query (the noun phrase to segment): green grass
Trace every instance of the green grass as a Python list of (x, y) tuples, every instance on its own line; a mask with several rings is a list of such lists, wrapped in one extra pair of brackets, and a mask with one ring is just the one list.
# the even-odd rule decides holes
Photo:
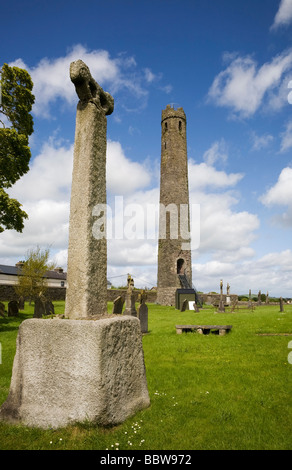
[[(252, 312), (246, 308), (230, 313), (217, 314), (212, 307), (206, 307), (199, 313), (178, 311), (173, 308), (149, 304), (149, 334), (143, 336), (143, 347), (151, 406), (116, 427), (104, 429), (89, 423), (84, 423), (57, 430), (42, 430), (0, 423), (0, 449), (109, 449), (132, 450), (136, 449), (153, 450), (211, 450), (221, 449), (278, 450), (291, 449), (292, 421), (291, 405), (292, 365), (288, 362), (289, 344), (292, 336), (275, 335), (271, 334), (292, 333), (292, 306), (286, 306), (281, 314), (278, 306), (259, 306)], [(0, 404), (5, 401), (9, 390), (17, 331), (21, 321), (32, 316), (34, 308), (27, 306), (18, 318), (0, 319), (0, 341), (2, 345), (2, 363), (0, 367)], [(190, 333), (176, 334), (175, 324), (233, 324), (231, 332), (225, 336)], [(55, 302), (55, 313), (63, 313), (64, 302)], [(267, 337), (258, 334), (270, 333)], [(109, 312), (113, 304), (109, 303)]]

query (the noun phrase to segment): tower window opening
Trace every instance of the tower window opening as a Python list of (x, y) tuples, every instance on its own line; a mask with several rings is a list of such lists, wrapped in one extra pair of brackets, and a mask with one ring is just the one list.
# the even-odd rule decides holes
[(165, 130), (169, 129), (168, 128), (167, 122), (165, 122)]
[(166, 142), (164, 142), (164, 147), (166, 150)]
[(179, 131), (183, 130), (182, 129), (182, 123), (183, 122), (179, 121)]
[(177, 274), (184, 274), (184, 259), (181, 258), (177, 260)]

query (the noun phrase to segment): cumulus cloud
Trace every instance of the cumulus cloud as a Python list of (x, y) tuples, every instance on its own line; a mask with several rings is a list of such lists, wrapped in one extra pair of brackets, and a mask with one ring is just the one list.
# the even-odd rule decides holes
[(259, 136), (254, 132), (253, 131), (251, 135), (252, 143), (252, 150), (253, 150), (257, 151), (267, 147), (273, 142), (274, 138), (272, 135), (268, 134), (261, 135)]
[[(53, 259), (66, 268), (70, 199), (73, 163), (74, 144), (51, 137), (43, 145), (39, 153), (32, 161), (30, 165), (30, 171), (26, 174), (9, 190), (9, 194), (23, 203), (23, 208), (29, 216), (22, 234), (12, 231), (6, 231), (2, 234), (0, 246), (0, 256), (4, 261), (9, 253), (14, 258), (22, 259), (29, 248), (38, 244), (46, 247), (51, 246)], [(108, 140), (107, 149), (107, 190), (110, 201), (116, 195), (124, 197), (124, 203), (129, 209), (131, 203), (142, 206), (155, 201), (157, 202), (158, 194), (157, 190), (147, 189), (151, 182), (153, 176), (148, 169), (146, 163), (140, 163), (130, 160), (126, 155), (120, 143)], [(116, 246), (110, 258), (111, 262), (115, 258), (118, 264), (132, 260), (132, 250), (137, 251), (139, 246), (139, 241), (134, 245), (126, 239), (126, 243), (120, 251), (121, 246)], [(132, 214), (125, 212), (125, 217), (123, 221), (128, 232), (135, 231), (135, 227), (131, 227)], [(144, 226), (152, 236), (151, 241), (155, 238), (156, 229), (155, 222), (149, 218), (150, 224)], [(138, 231), (144, 225), (137, 219)], [(146, 265), (150, 258), (148, 252), (145, 259)], [(113, 224), (115, 224), (115, 213), (113, 207)]]
[(110, 56), (109, 52), (105, 50), (89, 50), (78, 43), (68, 51), (66, 55), (54, 59), (44, 58), (34, 67), (27, 66), (21, 58), (15, 60), (9, 64), (26, 69), (30, 74), (34, 84), (33, 92), (36, 98), (33, 108), (34, 115), (52, 119), (51, 109), (51, 105), (59, 99), (70, 106), (76, 106), (77, 98), (75, 89), (70, 80), (69, 73), (70, 63), (78, 59), (83, 60), (88, 66), (94, 79), (103, 87), (114, 95), (123, 89), (123, 93), (127, 95), (128, 100), (130, 95), (135, 99), (142, 102), (144, 107), (148, 96), (148, 86), (162, 78), (161, 74), (154, 74), (149, 67), (140, 71), (134, 58), (121, 54), (114, 58)]
[(292, 147), (292, 121), (289, 121), (286, 125), (285, 131), (282, 133), (281, 134), (281, 143), (280, 152), (285, 152)]
[(287, 211), (281, 213), (274, 217), (274, 221), (280, 223), (285, 226), (292, 227), (292, 168), (287, 167), (282, 170), (280, 174), (277, 182), (260, 197), (260, 201), (268, 207), (279, 206), (287, 207)]
[(281, 27), (286, 26), (292, 22), (292, 0), (281, 0), (278, 10), (275, 16), (274, 21), (271, 27), (271, 30), (275, 30)]
[(248, 294), (250, 288), (255, 296), (260, 289), (263, 294), (269, 292), (269, 296), (286, 296), (291, 290), (292, 262), (292, 251), (289, 249), (278, 252), (274, 252), (267, 254), (260, 258), (255, 262), (254, 259), (240, 260), (231, 262), (223, 256), (220, 260), (214, 260), (201, 263), (193, 263), (193, 281), (197, 288), (205, 292), (214, 291), (219, 293), (220, 279), (223, 279), (224, 291), (228, 282), (231, 288), (231, 293), (242, 294)]
[(151, 175), (145, 164), (141, 164), (137, 162), (130, 161), (125, 155), (121, 145), (119, 142), (109, 140), (107, 146), (107, 184), (108, 190), (114, 194), (125, 194), (132, 193), (139, 188), (143, 188), (149, 185), (151, 180)]
[(284, 205), (291, 204), (292, 198), (292, 168), (288, 167), (282, 170), (279, 176), (277, 183), (266, 192), (261, 198), (262, 202), (267, 205)]
[(70, 197), (71, 182), (72, 178), (73, 158), (74, 149), (72, 144), (65, 143), (51, 138), (44, 143), (40, 152), (31, 162), (29, 172), (22, 177), (10, 190), (10, 194), (17, 199), (24, 202), (29, 201), (29, 202), (42, 200), (63, 201), (68, 201)]
[[(292, 50), (290, 49), (273, 58), (271, 61), (259, 66), (253, 57), (248, 56), (243, 58), (238, 56), (231, 61), (227, 67), (216, 76), (208, 92), (208, 101), (213, 103), (218, 106), (230, 108), (234, 114), (244, 118), (249, 117), (256, 113), (263, 103), (267, 96), (267, 106), (271, 106), (275, 107), (276, 96), (278, 100), (281, 94), (274, 92), (282, 87), (286, 72), (292, 69)], [(281, 107), (288, 102), (282, 99)], [(278, 101), (276, 107), (280, 106)]]
[(229, 174), (224, 171), (220, 171), (216, 169), (208, 164), (204, 162), (196, 164), (194, 160), (190, 159), (189, 166), (189, 184), (190, 190), (194, 189), (203, 188), (222, 188), (233, 187), (245, 176), (241, 173), (231, 173)]
[(222, 140), (214, 142), (210, 148), (204, 153), (203, 158), (203, 159), (206, 163), (206, 164), (211, 166), (215, 164), (217, 161), (226, 162), (228, 158), (228, 151), (226, 143), (223, 138)]

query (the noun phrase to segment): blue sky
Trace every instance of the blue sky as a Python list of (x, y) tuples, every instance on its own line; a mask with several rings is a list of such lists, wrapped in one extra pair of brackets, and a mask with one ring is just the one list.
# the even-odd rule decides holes
[[(87, 1), (12, 1), (1, 6), (1, 62), (26, 68), (32, 76), (36, 101), (33, 109), (34, 133), (30, 141), (32, 156), (30, 171), (9, 192), (18, 198), (30, 217), (22, 234), (7, 230), (0, 236), (0, 263), (12, 264), (25, 257), (27, 250), (39, 244), (43, 248), (50, 246), (53, 259), (66, 270), (70, 192), (77, 97), (69, 76), (69, 65), (72, 60), (83, 59), (100, 85), (115, 98), (115, 111), (108, 119), (107, 185), (109, 203), (114, 204), (115, 196), (123, 196), (125, 205), (135, 202), (145, 207), (150, 203), (157, 204), (159, 195), (160, 135), (160, 112), (170, 103), (184, 108), (187, 118), (190, 200), (191, 204), (199, 204), (201, 214), (193, 229), (200, 232), (200, 244), (193, 246), (193, 282), (200, 291), (218, 291), (220, 279), (230, 284), (232, 293), (259, 292), (292, 297), (292, 261), (291, 238), (292, 216), (292, 107), (288, 98), (292, 81), (292, 0), (181, 0), (131, 1), (127, 0)], [(108, 277), (116, 284), (125, 283), (126, 273), (131, 272), (138, 286), (156, 286), (157, 241), (153, 239), (110, 240), (108, 244)]]

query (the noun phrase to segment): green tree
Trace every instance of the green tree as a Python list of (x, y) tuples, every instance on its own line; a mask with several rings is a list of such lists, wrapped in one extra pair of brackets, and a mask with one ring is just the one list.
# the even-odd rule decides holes
[(0, 131), (0, 233), (7, 229), (13, 229), (21, 233), (24, 227), (24, 219), (28, 218), (26, 212), (21, 209), (21, 204), (16, 199), (10, 198), (5, 189), (9, 188), (22, 176), (28, 172), (31, 155), (30, 149), (28, 145), (28, 138), (33, 132), (33, 120), (31, 111), (35, 98), (32, 93), (33, 83), (29, 74), (26, 70), (16, 67), (11, 67), (4, 63), (1, 71), (0, 110), (1, 117), (0, 122), (1, 126)]
[(19, 297), (29, 298), (29, 299), (34, 301), (43, 298), (47, 290), (48, 286), (47, 278), (45, 276), (48, 271), (54, 269), (54, 263), (49, 263), (50, 249), (41, 250), (39, 246), (34, 249), (28, 250), (25, 261), (19, 271), (18, 278), (18, 282), (14, 289)]

